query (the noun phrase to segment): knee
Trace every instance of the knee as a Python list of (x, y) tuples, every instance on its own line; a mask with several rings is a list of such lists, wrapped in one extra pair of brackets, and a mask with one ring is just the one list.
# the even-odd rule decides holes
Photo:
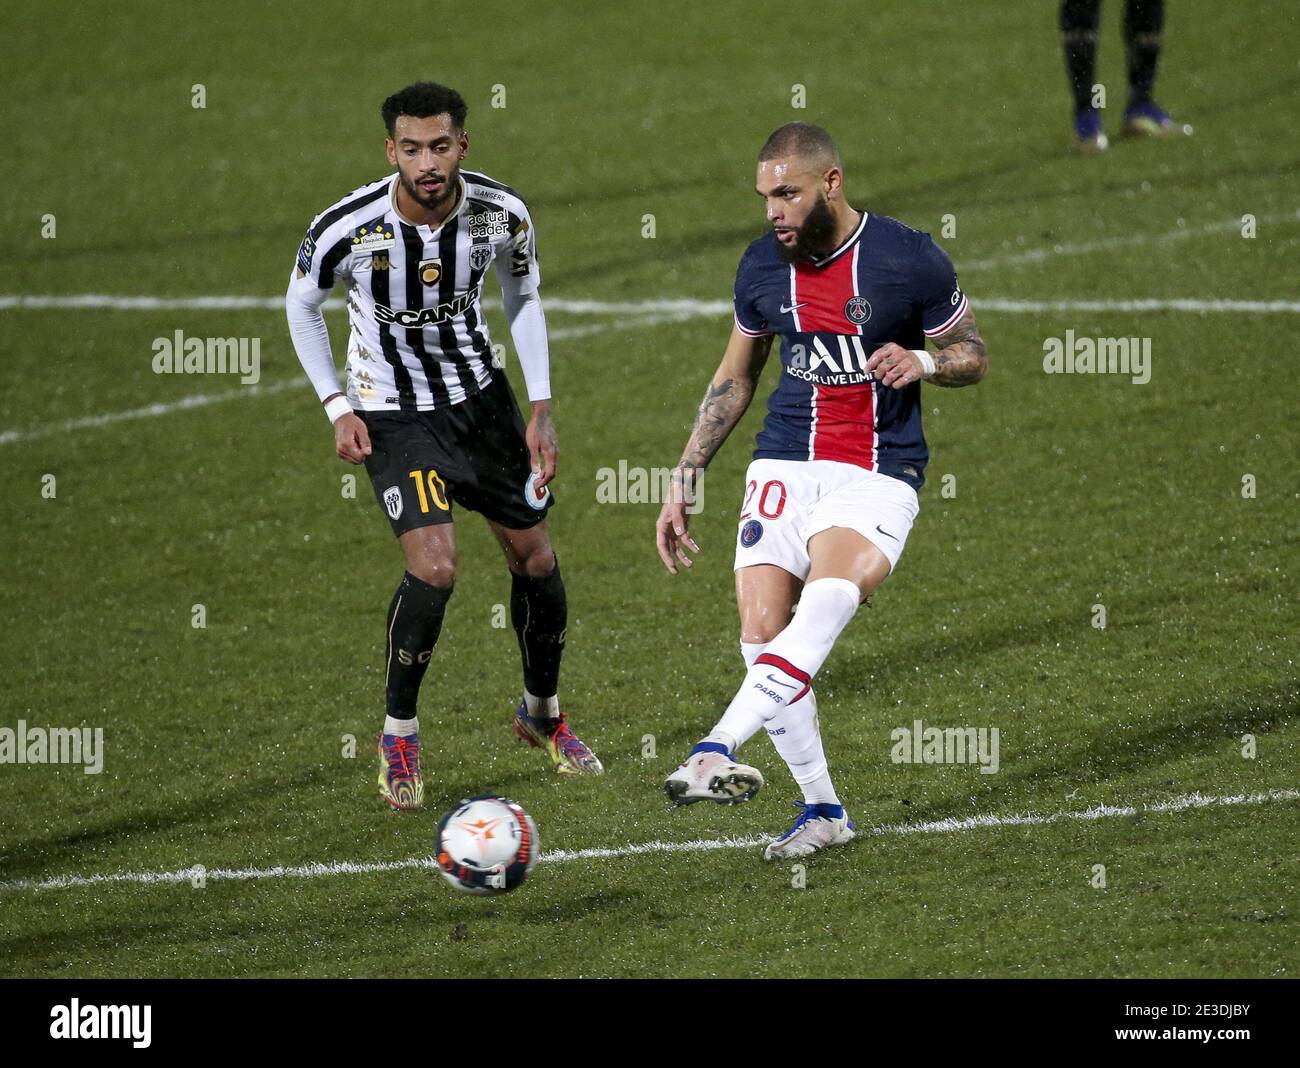
[(784, 628), (777, 625), (775, 621), (765, 620), (742, 624), (739, 640), (744, 644), (767, 644), (776, 638)]
[(456, 562), (454, 558), (425, 556), (418, 560), (407, 562), (406, 570), (413, 577), (430, 586), (450, 591), (454, 586), (456, 575)]
[(512, 562), (511, 570), (520, 575), (529, 578), (543, 578), (549, 575), (555, 570), (557, 563), (555, 555), (549, 545), (542, 545), (530, 552), (525, 556), (518, 556)]

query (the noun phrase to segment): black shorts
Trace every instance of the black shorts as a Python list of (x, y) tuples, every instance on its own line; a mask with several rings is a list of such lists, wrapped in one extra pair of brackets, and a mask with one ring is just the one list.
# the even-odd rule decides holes
[(378, 501), (398, 536), (417, 528), (452, 521), (452, 503), (477, 512), (509, 529), (526, 529), (539, 523), (554, 502), (548, 488), (540, 502), (530, 488), (531, 465), (523, 420), (507, 380), (493, 381), (480, 393), (458, 404), (429, 411), (356, 411), (368, 428), (373, 450), (365, 462)]

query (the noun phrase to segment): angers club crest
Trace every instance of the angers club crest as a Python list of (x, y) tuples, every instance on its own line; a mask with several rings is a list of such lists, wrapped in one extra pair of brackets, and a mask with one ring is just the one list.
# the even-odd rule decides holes
[(419, 265), (419, 276), (424, 285), (428, 286), (432, 286), (436, 284), (442, 275), (440, 260), (436, 259), (422, 260)]
[(391, 486), (383, 492), (383, 502), (388, 515), (393, 520), (400, 518), (403, 510), (403, 499), (400, 488), (396, 486)]
[(485, 245), (477, 245), (471, 248), (470, 255), (470, 265), (472, 270), (476, 272), (484, 270), (492, 258), (493, 253), (491, 246)]

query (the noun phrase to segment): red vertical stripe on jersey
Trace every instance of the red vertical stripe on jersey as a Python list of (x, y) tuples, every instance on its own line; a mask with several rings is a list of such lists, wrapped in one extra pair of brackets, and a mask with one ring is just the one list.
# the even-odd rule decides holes
[[(874, 469), (872, 446), (875, 414), (871, 382), (853, 386), (814, 386), (812, 430), (809, 445), (809, 459), (846, 462), (868, 469)], [(856, 294), (854, 274), (856, 256), (846, 252), (821, 268), (802, 262), (795, 265), (793, 302), (803, 305), (798, 310), (800, 328), (806, 332), (819, 332), (840, 335), (857, 335), (861, 328), (846, 318), (845, 306)], [(846, 371), (837, 338), (823, 338), (836, 364)]]
[(854, 256), (842, 254), (830, 263), (820, 268), (804, 262), (795, 264), (793, 303), (801, 305), (798, 310), (800, 328), (806, 332), (829, 332), (839, 334), (858, 334), (859, 328), (845, 317), (845, 305), (855, 294), (853, 272)]
[(816, 386), (814, 400), (816, 420), (811, 442), (809, 459), (838, 461), (853, 464), (870, 470), (874, 469), (872, 443), (874, 435), (874, 409), (872, 383), (867, 382), (854, 386)]

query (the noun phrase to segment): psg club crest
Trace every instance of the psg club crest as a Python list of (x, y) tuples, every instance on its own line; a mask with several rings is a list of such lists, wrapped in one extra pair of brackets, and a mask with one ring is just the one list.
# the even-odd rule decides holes
[(399, 487), (393, 486), (384, 491), (383, 502), (387, 512), (391, 519), (396, 520), (401, 516), (403, 509), (403, 498)]
[(763, 526), (759, 521), (751, 519), (742, 526), (740, 534), (740, 541), (742, 546), (747, 547), (751, 547), (757, 543), (761, 538), (763, 534)]
[(492, 250), (490, 246), (486, 245), (477, 245), (471, 248), (470, 255), (470, 265), (472, 270), (476, 272), (484, 270), (492, 258)]
[(853, 296), (846, 302), (844, 310), (845, 317), (849, 322), (859, 325), (866, 323), (871, 318), (872, 310), (870, 303), (864, 298), (860, 296)]

